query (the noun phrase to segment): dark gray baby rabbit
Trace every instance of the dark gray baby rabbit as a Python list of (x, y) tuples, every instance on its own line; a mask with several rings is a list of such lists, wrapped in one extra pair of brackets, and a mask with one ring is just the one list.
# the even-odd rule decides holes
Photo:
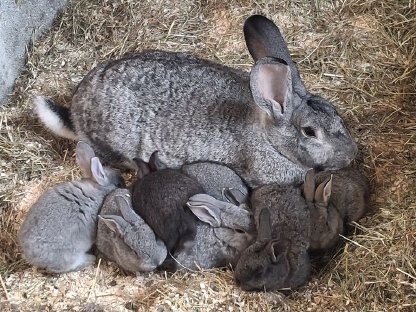
[(262, 16), (252, 16), (245, 21), (244, 30), (247, 47), (256, 62), (250, 74), (181, 53), (149, 51), (121, 59), (100, 64), (84, 78), (75, 91), (70, 109), (59, 106), (49, 99), (37, 96), (35, 103), (38, 116), (47, 127), (57, 134), (69, 138), (81, 138), (88, 141), (105, 161), (114, 164), (135, 167), (130, 160), (136, 158), (148, 160), (153, 151), (161, 149), (159, 157), (170, 168), (197, 161), (211, 161), (223, 163), (232, 168), (252, 187), (275, 182), (286, 184), (302, 181), (307, 168), (316, 167), (335, 169), (347, 166), (355, 156), (357, 148), (342, 120), (333, 106), (326, 100), (307, 91), (291, 58), (284, 40), (278, 28), (273, 22)]
[[(314, 175), (313, 170), (305, 183), (304, 190), (304, 195), (310, 210), (311, 224), (311, 231), (310, 250), (321, 250), (333, 247), (339, 238), (339, 234), (344, 233), (344, 223), (348, 223), (353, 221), (357, 221), (364, 215), (367, 210), (369, 197), (369, 183), (367, 178), (357, 170), (352, 168), (347, 168), (335, 171), (328, 171), (320, 172)], [(318, 184), (317, 188), (314, 184)]]
[(156, 237), (153, 231), (144, 221), (144, 220), (133, 211), (131, 203), (131, 197), (128, 189), (117, 189), (107, 195), (99, 215), (97, 235), (97, 248), (106, 258), (117, 263), (123, 269), (130, 272), (151, 271), (160, 265), (165, 259), (167, 255), (167, 251), (163, 242)]
[(76, 156), (77, 162), (83, 172), (83, 179), (77, 181), (62, 183), (44, 193), (30, 209), (19, 231), (18, 239), (24, 256), (30, 264), (54, 273), (60, 273), (79, 270), (95, 262), (95, 256), (89, 252), (96, 239), (97, 216), (105, 196), (115, 188), (125, 185), (123, 179), (114, 171), (101, 165), (100, 160), (96, 157), (91, 147), (83, 142), (79, 142), (76, 149)]
[(310, 223), (308, 207), (301, 194), (301, 186), (281, 186), (274, 184), (269, 184), (254, 190), (251, 199), (251, 206), (254, 211), (254, 218), (258, 232), (256, 241), (244, 251), (238, 261), (234, 272), (236, 283), (246, 290), (275, 290), (285, 288), (297, 288), (306, 282), (310, 273), (310, 264), (308, 252), (310, 233)]
[(159, 238), (164, 242), (168, 251), (172, 253), (177, 250), (189, 248), (193, 241), (196, 233), (196, 218), (189, 210), (186, 205), (189, 198), (196, 194), (203, 193), (203, 190), (196, 180), (191, 178), (184, 174), (178, 169), (174, 169), (164, 168), (164, 166), (159, 160), (157, 156), (158, 152), (154, 152), (151, 157), (148, 164), (142, 161), (137, 161), (141, 172), (139, 177), (133, 186), (133, 208), (137, 214), (141, 216)]

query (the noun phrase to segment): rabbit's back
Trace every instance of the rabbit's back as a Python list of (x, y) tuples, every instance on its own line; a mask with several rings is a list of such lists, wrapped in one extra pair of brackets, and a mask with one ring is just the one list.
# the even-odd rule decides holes
[(239, 176), (231, 169), (221, 164), (209, 162), (201, 162), (185, 165), (182, 167), (182, 171), (189, 176), (195, 179), (204, 189), (205, 193), (219, 200), (223, 200), (223, 196), (222, 191), (227, 188), (236, 189), (245, 194), (248, 194), (248, 188)]
[[(205, 153), (222, 152), (207, 147), (214, 136), (220, 138), (225, 146), (232, 144), (232, 140), (227, 133), (222, 133), (229, 123), (237, 125), (244, 122), (245, 115), (249, 110), (250, 96), (248, 74), (184, 54), (152, 51), (143, 53), (130, 57), (101, 64), (86, 76), (75, 92), (71, 109), (76, 132), (89, 141), (94, 148), (105, 161), (118, 162), (136, 157), (147, 160), (153, 150), (160, 150), (160, 159), (172, 168), (187, 162), (200, 160), (201, 151), (195, 151), (196, 146), (206, 148)], [(175, 154), (165, 155), (165, 150)]]
[(26, 259), (33, 265), (48, 268), (50, 272), (76, 269), (78, 264), (85, 262), (87, 257), (91, 257), (90, 261), (93, 261), (93, 256), (84, 254), (90, 250), (95, 240), (97, 215), (106, 193), (102, 190), (97, 189), (88, 183), (78, 181), (61, 184), (45, 192), (30, 209), (19, 231), (19, 242)]

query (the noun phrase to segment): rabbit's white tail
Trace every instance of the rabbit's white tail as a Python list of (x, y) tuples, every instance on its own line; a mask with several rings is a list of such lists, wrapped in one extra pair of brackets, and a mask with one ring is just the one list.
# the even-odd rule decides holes
[(42, 123), (50, 130), (57, 135), (62, 137), (74, 140), (79, 139), (75, 132), (70, 116), (71, 114), (69, 109), (65, 107), (59, 105), (55, 103), (50, 99), (42, 96), (36, 96), (34, 99), (34, 108), (35, 112), (38, 116)]

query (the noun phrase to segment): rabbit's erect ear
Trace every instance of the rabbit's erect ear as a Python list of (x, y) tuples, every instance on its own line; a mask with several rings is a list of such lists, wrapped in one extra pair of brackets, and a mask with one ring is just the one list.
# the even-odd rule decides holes
[(287, 258), (287, 245), (281, 241), (279, 240), (274, 240), (269, 243), (268, 248), (268, 249), (272, 263), (276, 264), (280, 264), (286, 266), (289, 270), (289, 266)]
[(161, 170), (167, 168), (167, 166), (160, 160), (158, 155), (158, 151), (154, 151), (156, 152), (153, 152), (149, 159), (149, 163), (150, 171), (154, 171)]
[(134, 158), (133, 160), (136, 164), (138, 168), (137, 174), (137, 178), (140, 179), (141, 179), (146, 175), (150, 173), (151, 171), (149, 164), (144, 161), (143, 160), (138, 158)]
[(244, 27), (244, 35), (247, 47), (251, 55), (255, 61), (265, 57), (272, 57), (284, 60), (289, 66), (291, 70), (291, 74), (293, 79), (293, 83), (295, 90), (299, 95), (303, 95), (307, 93), (306, 89), (303, 84), (296, 66), (291, 57), (286, 43), (278, 27), (272, 21), (265, 17), (260, 15), (252, 15), (245, 20)]
[(252, 69), (250, 77), (250, 84), (252, 93), (256, 104), (270, 115), (279, 119), (286, 111), (291, 109), (293, 95), (292, 92), (292, 85), (291, 81), (290, 68), (280, 60), (271, 58), (262, 58)]
[(225, 188), (222, 190), (222, 194), (223, 198), (224, 199), (233, 204), (238, 206), (246, 202), (248, 194), (244, 192), (239, 189), (235, 188)]
[(133, 211), (130, 200), (124, 196), (117, 195), (114, 200), (115, 200), (117, 207), (119, 208), (122, 215), (125, 220), (131, 223), (134, 223), (138, 221), (138, 217), (134, 211)]
[(91, 169), (90, 167), (92, 177), (99, 185), (103, 186), (107, 186), (109, 183), (107, 175), (104, 170), (100, 161), (98, 158), (99, 157), (93, 157), (91, 160)]
[(86, 142), (80, 141), (79, 141), (76, 147), (76, 160), (78, 165), (81, 169), (84, 177), (89, 178), (91, 177), (91, 159), (96, 156), (92, 148)]
[(325, 206), (328, 206), (329, 200), (331, 195), (332, 187), (332, 174), (327, 178), (317, 187), (315, 194), (315, 200), (316, 202), (320, 202), (325, 204)]
[(271, 239), (272, 233), (271, 226), (270, 213), (268, 209), (267, 208), (263, 208), (259, 215), (257, 241), (266, 240)]
[(125, 233), (128, 224), (122, 217), (115, 215), (98, 215), (99, 219), (103, 221), (106, 226), (107, 227), (113, 232), (121, 236), (123, 236)]
[(204, 222), (209, 224), (214, 227), (219, 227), (221, 224), (221, 211), (219, 207), (217, 207), (218, 204), (222, 205), (223, 203), (208, 195), (204, 194), (198, 194), (191, 197), (187, 203), (187, 205), (194, 215), (199, 219)]
[(314, 199), (315, 189), (315, 172), (313, 168), (311, 168), (306, 172), (305, 179), (303, 187), (303, 191), (305, 199), (308, 203), (313, 203)]

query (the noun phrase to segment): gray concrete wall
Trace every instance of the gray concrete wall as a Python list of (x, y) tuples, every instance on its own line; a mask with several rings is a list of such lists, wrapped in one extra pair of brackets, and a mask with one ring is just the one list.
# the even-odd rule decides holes
[(0, 0), (0, 105), (5, 103), (8, 95), (11, 93), (15, 80), (20, 72), (25, 63), (26, 53), (26, 47), (29, 46), (32, 39), (38, 36), (44, 31), (50, 27), (54, 19), (58, 13), (66, 4), (68, 0)]

